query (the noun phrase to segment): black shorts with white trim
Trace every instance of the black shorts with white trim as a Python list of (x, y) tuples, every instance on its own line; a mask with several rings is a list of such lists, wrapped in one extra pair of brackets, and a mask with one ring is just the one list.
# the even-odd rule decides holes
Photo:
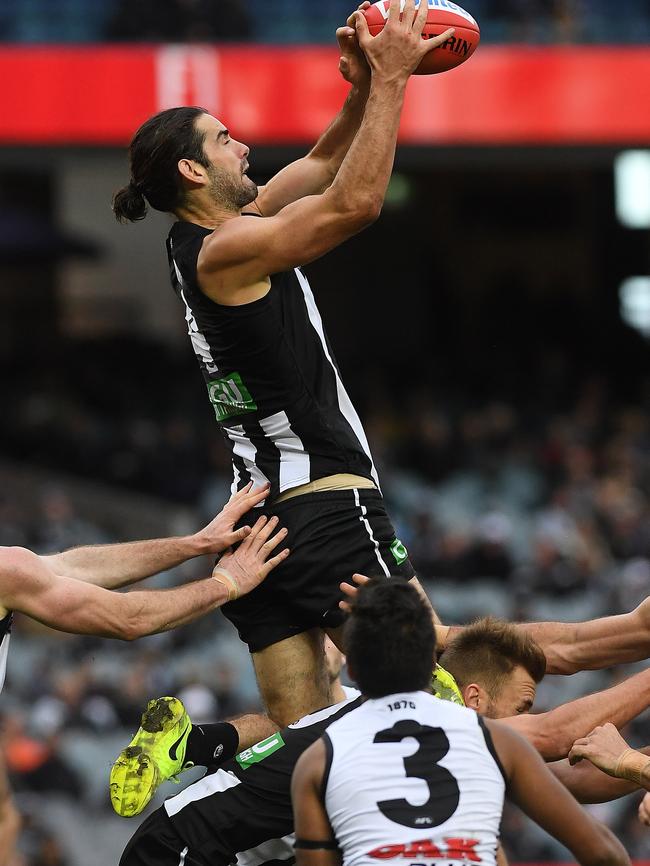
[[(276, 568), (263, 583), (247, 595), (222, 607), (223, 613), (234, 625), (251, 652), (259, 651), (272, 644), (315, 627), (338, 627), (345, 617), (337, 605), (342, 596), (339, 587), (340, 581), (349, 581), (355, 572), (372, 577), (388, 578), (394, 576), (409, 580), (416, 575), (405, 547), (397, 538), (379, 490), (356, 488), (306, 494), (258, 509), (260, 513), (279, 516), (280, 524), (288, 529), (286, 544), (292, 550), (289, 558)], [(250, 514), (239, 525), (251, 522)]]

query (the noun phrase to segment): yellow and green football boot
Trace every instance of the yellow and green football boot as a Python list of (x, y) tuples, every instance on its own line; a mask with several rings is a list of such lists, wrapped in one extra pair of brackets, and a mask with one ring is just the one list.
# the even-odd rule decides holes
[(112, 767), (110, 775), (110, 799), (115, 812), (124, 817), (131, 817), (140, 813), (148, 804), (160, 784), (169, 779), (178, 782), (177, 775), (193, 765), (185, 760), (187, 740), (192, 729), (191, 721), (181, 701), (173, 696), (150, 700), (141, 719), (141, 725), (131, 742), (120, 754)]

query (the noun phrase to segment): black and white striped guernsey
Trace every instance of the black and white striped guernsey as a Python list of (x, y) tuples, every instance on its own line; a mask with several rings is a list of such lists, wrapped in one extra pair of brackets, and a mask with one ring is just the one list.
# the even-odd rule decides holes
[(232, 456), (234, 471), (233, 490), (240, 489), (249, 481), (271, 483), (271, 499), (288, 490), (323, 477), (345, 472), (378, 481), (364, 430), (342, 382), (309, 283), (299, 268), (270, 276), (271, 289), (263, 298), (242, 306), (224, 306), (212, 301), (200, 290), (197, 280), (197, 259), (203, 242), (212, 230), (191, 223), (177, 222), (171, 228), (167, 243), (172, 286), (184, 305), (188, 332), (207, 387), (210, 400)]
[(9, 612), (0, 622), (0, 691), (1, 693), (5, 681), (7, 661), (10, 637), (13, 620), (13, 613)]
[(175, 831), (186, 847), (187, 861), (220, 866), (291, 866), (295, 863), (293, 847), (293, 814), (290, 790), (293, 770), (300, 755), (321, 736), (330, 724), (358, 708), (363, 700), (356, 689), (345, 689), (346, 701), (315, 712), (270, 736), (188, 787), (178, 795), (165, 801), (163, 807)]

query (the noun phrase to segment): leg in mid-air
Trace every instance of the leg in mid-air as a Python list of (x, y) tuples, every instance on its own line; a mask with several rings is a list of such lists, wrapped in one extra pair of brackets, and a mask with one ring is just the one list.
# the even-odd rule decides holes
[[(258, 743), (273, 735), (280, 727), (266, 714), (248, 714), (225, 721), (193, 725), (181, 701), (173, 697), (161, 697), (150, 701), (142, 716), (140, 727), (129, 745), (120, 753), (111, 770), (109, 787), (111, 802), (115, 811), (124, 817), (131, 817), (142, 812), (161, 783), (175, 778), (186, 769), (195, 766), (216, 767), (232, 759), (237, 753)], [(301, 653), (301, 658), (296, 666), (304, 674), (295, 682), (296, 696), (291, 711), (295, 713), (300, 704), (320, 701), (322, 693), (328, 696), (328, 704), (340, 703), (347, 698), (339, 680), (344, 657), (331, 640), (317, 629), (278, 644), (281, 652), (275, 655), (275, 662), (287, 664), (287, 651)], [(261, 669), (274, 660), (271, 653), (260, 653)], [(310, 674), (318, 678), (318, 686), (309, 682)], [(292, 721), (307, 714), (301, 712)], [(258, 669), (261, 690), (263, 683)]]

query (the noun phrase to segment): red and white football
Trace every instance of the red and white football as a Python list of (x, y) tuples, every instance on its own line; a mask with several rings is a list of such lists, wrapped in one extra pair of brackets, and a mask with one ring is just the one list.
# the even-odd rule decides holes
[[(468, 12), (450, 0), (428, 0), (428, 13), (422, 36), (427, 39), (438, 35), (451, 27), (455, 28), (455, 33), (440, 46), (426, 55), (414, 74), (432, 74), (446, 71), (458, 66), (471, 57), (480, 42), (480, 31), (478, 23)], [(376, 36), (386, 24), (390, 0), (380, 0), (362, 12), (367, 20), (371, 35)], [(401, 9), (404, 9), (404, 0), (401, 0)], [(416, 0), (417, 7), (420, 0)]]

